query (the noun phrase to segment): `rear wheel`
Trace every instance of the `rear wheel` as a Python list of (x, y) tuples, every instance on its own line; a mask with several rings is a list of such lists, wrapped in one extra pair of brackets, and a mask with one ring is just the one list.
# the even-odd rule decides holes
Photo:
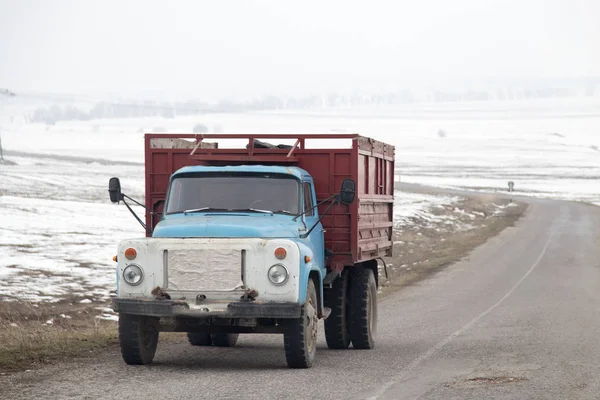
[(348, 288), (348, 275), (347, 270), (344, 270), (341, 276), (334, 281), (331, 288), (326, 290), (325, 295), (325, 307), (331, 308), (331, 313), (328, 318), (324, 321), (326, 341), (329, 349), (347, 349), (350, 344), (350, 337), (348, 329), (348, 298), (347, 294)]
[(284, 326), (284, 343), (286, 359), (287, 363), (290, 368), (308, 368), (312, 366), (316, 352), (316, 347), (318, 320), (317, 309), (317, 298), (316, 289), (313, 280), (309, 279), (307, 290), (306, 301), (302, 309), (301, 317), (290, 321)]
[(152, 363), (157, 347), (159, 332), (156, 325), (156, 318), (144, 316), (124, 314), (120, 314), (118, 326), (119, 340), (123, 360), (130, 365), (146, 365)]
[(238, 340), (239, 334), (223, 333), (214, 333), (210, 335), (213, 345), (221, 347), (234, 347)]
[(367, 268), (356, 266), (352, 271), (350, 286), (351, 284), (349, 307), (349, 331), (352, 344), (355, 349), (371, 349), (374, 347), (377, 328), (377, 290), (375, 278), (372, 270)]
[(210, 346), (212, 343), (211, 334), (207, 332), (188, 332), (187, 335), (189, 343), (194, 346)]

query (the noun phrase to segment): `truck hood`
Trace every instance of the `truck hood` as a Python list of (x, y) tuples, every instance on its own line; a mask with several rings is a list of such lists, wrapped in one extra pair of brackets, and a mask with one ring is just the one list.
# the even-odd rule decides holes
[(181, 215), (173, 215), (158, 223), (154, 230), (152, 237), (175, 238), (230, 238), (234, 237), (255, 238), (297, 238), (299, 234), (299, 228), (305, 228), (301, 222), (292, 221), (292, 217), (287, 215), (255, 214), (231, 214)]

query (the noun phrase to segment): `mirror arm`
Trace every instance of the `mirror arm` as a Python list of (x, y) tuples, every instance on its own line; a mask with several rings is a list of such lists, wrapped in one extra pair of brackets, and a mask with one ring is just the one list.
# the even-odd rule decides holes
[(333, 206), (336, 202), (334, 198), (334, 201), (331, 202), (328, 207), (325, 211), (319, 218), (317, 222), (311, 227), (309, 231), (304, 234), (303, 233), (300, 237), (304, 239), (305, 238), (307, 238), (314, 229), (328, 213)]
[(312, 211), (313, 210), (322, 204), (330, 200), (337, 198), (338, 195), (333, 195), (325, 199), (318, 203), (308, 210), (306, 210), (299, 214), (293, 218), (293, 221), (295, 221), (300, 217), (308, 212)]
[(158, 215), (157, 214), (143, 204), (128, 196), (124, 194), (121, 194), (122, 198), (120, 199), (124, 202), (125, 198), (126, 198), (140, 206), (144, 208), (152, 214), (154, 215)]
[[(147, 232), (152, 235), (152, 231), (148, 229), (148, 227), (144, 223), (137, 215), (127, 203), (123, 197), (123, 202), (128, 209), (131, 213), (146, 231)], [(125, 197), (137, 203), (135, 200), (131, 199), (127, 196), (123, 195)]]

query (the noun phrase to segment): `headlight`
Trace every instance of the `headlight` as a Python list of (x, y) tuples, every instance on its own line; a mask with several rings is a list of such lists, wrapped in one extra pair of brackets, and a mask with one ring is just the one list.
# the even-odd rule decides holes
[(284, 266), (280, 264), (276, 264), (271, 267), (268, 271), (268, 277), (271, 282), (275, 285), (282, 285), (286, 283), (288, 279), (289, 275), (287, 270)]
[(123, 274), (124, 279), (129, 285), (134, 286), (138, 285), (142, 282), (143, 276), (143, 272), (141, 268), (137, 265), (131, 264), (124, 269)]

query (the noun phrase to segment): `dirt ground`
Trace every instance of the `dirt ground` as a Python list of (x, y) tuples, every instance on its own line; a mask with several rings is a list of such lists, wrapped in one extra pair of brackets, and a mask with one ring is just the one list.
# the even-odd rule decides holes
[[(464, 199), (456, 204), (437, 207), (432, 212), (439, 218), (410, 220), (408, 224), (400, 224), (395, 228), (394, 257), (387, 259), (388, 280), (383, 269), (380, 273), (380, 296), (386, 296), (453, 263), (468, 255), (470, 251), (507, 227), (513, 225), (526, 209), (525, 204), (513, 203), (490, 196), (479, 195)], [(34, 368), (45, 363), (54, 362), (78, 356), (87, 356), (96, 354), (104, 348), (117, 345), (116, 323), (110, 319), (109, 303), (81, 303), (72, 298), (55, 303), (32, 303), (12, 301), (0, 301), (0, 376), (16, 371)], [(167, 336), (167, 340), (181, 340), (180, 336)]]

